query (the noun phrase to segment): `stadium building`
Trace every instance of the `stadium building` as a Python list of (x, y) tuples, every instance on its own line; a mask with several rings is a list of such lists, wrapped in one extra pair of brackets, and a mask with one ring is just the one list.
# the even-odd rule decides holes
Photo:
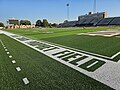
[(120, 26), (120, 17), (109, 17), (107, 16), (107, 12), (99, 12), (91, 14), (93, 13), (91, 12), (87, 13), (89, 14), (78, 16), (78, 20), (74, 21), (69, 21), (61, 24), (61, 27), (78, 27), (83, 26), (81, 27), (88, 26)]

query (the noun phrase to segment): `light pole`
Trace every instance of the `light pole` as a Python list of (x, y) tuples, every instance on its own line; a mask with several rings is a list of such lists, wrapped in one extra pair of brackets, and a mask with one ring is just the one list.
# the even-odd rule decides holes
[(94, 0), (93, 12), (96, 13), (96, 0)]
[(67, 20), (69, 20), (69, 2), (67, 5)]

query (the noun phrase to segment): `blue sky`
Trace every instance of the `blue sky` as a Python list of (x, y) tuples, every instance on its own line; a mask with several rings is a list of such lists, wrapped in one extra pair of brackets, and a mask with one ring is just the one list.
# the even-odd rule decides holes
[[(68, 2), (70, 5), (70, 19), (68, 20), (77, 20), (77, 18), (79, 15), (83, 15), (89, 12), (89, 11), (93, 11), (93, 1), (95, 0), (0, 0), (0, 22), (6, 23), (7, 19), (13, 17), (20, 19), (27, 19), (34, 23), (39, 19), (47, 19), (49, 22), (54, 23), (54, 22), (57, 23), (63, 22), (67, 17), (66, 10), (67, 12), (66, 5)], [(120, 0), (97, 0), (97, 10), (95, 11), (100, 12), (106, 11), (108, 12), (108, 16), (111, 17), (116, 16), (120, 16)]]

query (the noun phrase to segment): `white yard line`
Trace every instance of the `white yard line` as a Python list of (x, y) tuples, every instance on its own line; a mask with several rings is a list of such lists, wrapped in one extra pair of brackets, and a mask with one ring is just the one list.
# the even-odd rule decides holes
[(12, 55), (10, 55), (9, 58), (12, 58)]
[(93, 66), (99, 62), (100, 61), (95, 61), (95, 62), (88, 66), (86, 67), (89, 68)]
[(30, 40), (32, 39), (28, 40), (22, 41), (27, 43), (28, 42), (32, 42), (37, 40)]
[(78, 55), (74, 58), (73, 57), (68, 59), (69, 61), (67, 62), (71, 62), (72, 61), (80, 58), (84, 56), (80, 55), (82, 56)]
[(12, 63), (15, 64), (17, 62), (14, 60), (12, 60)]
[(35, 45), (34, 47), (37, 48), (35, 47), (39, 47), (39, 45)]
[(72, 53), (63, 57), (60, 58), (62, 59), (68, 57), (75, 54), (76, 53)]
[(10, 54), (10, 52), (7, 52), (7, 54)]
[(45, 50), (52, 49), (55, 50), (53, 48), (55, 47), (50, 47), (48, 48), (42, 49)]
[[(29, 81), (26, 77), (22, 79), (25, 85), (29, 84)], [(5, 50), (6, 51), (8, 51), (5, 46), (3, 42), (2, 41), (1, 39), (0, 41)], [(21, 68), (20, 67), (16, 67), (16, 69), (19, 73), (21, 70)], [(12, 63), (15, 64), (17, 62), (14, 60), (12, 60)], [(10, 55), (9, 56), (9, 58), (12, 58), (14, 56)], [(10, 54), (10, 52), (6, 52), (7, 54)], [(33, 40), (32, 39), (32, 41), (33, 41)]]
[(119, 52), (115, 54), (110, 58), (112, 59), (119, 55), (120, 53), (120, 52)]
[(29, 81), (26, 77), (24, 78), (23, 79), (24, 84), (27, 84), (25, 85), (29, 84)]
[(2, 41), (1, 39), (0, 41), (3, 47), (5, 47), (5, 46)]
[(21, 70), (21, 68), (20, 67), (16, 67), (16, 69), (19, 73)]
[(8, 51), (6, 48), (5, 51)]
[(80, 66), (80, 65), (89, 61), (94, 58), (92, 57), (88, 57), (84, 59), (79, 61), (80, 62), (75, 62), (79, 65), (76, 66)]

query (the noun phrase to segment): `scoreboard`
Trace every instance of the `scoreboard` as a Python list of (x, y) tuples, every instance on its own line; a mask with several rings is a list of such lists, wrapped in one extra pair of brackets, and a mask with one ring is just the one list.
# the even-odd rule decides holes
[(19, 25), (19, 20), (15, 19), (9, 19), (8, 23), (10, 24)]

